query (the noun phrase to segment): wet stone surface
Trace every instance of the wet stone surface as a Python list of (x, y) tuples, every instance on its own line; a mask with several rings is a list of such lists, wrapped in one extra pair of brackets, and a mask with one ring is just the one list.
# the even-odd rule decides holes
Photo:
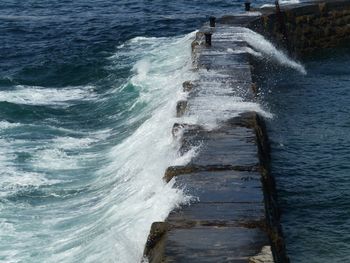
[(211, 226), (207, 227), (196, 227), (189, 229), (175, 229), (167, 233), (165, 244), (166, 249), (164, 255), (165, 262), (190, 263), (199, 262), (248, 262), (249, 256), (257, 254), (268, 241), (262, 230), (255, 228), (251, 229), (240, 227), (216, 227)]
[(176, 177), (176, 184), (181, 188), (185, 188), (190, 195), (198, 198), (200, 202), (213, 202), (217, 203), (222, 202), (243, 202), (252, 203), (263, 202), (263, 195), (261, 187), (260, 174), (256, 172), (221, 171), (220, 171), (216, 172), (201, 172), (183, 175)]
[[(244, 73), (248, 75), (250, 74), (249, 69), (249, 65), (245, 65), (244, 63), (246, 60), (245, 56), (241, 54), (233, 54), (229, 53), (223, 54), (216, 54), (213, 52), (206, 54), (202, 54), (198, 59), (197, 65), (199, 68), (204, 67), (207, 69), (214, 69), (223, 68), (227, 70), (239, 70), (244, 71)], [(212, 58), (215, 56), (215, 59)]]
[[(318, 0), (301, 3), (281, 6), (281, 15), (276, 15), (276, 10), (274, 6), (243, 14), (227, 16), (217, 19), (217, 27), (209, 28), (208, 23), (200, 29), (192, 46), (193, 69), (198, 73), (198, 80), (184, 85), (183, 90), (188, 93), (187, 102), (179, 105), (178, 110), (184, 118), (195, 121), (188, 124), (179, 124), (175, 129), (183, 131), (181, 154), (185, 153), (193, 146), (199, 146), (199, 154), (186, 166), (168, 168), (165, 177), (165, 181), (176, 180), (176, 185), (186, 189), (188, 194), (198, 198), (190, 204), (172, 211), (166, 222), (161, 223), (159, 229), (167, 229), (155, 233), (154, 238), (146, 250), (146, 255), (150, 255), (150, 262), (247, 262), (254, 263), (289, 262), (279, 220), (280, 216), (273, 177), (269, 173), (269, 146), (263, 122), (260, 118), (254, 128), (250, 119), (241, 118), (231, 119), (229, 126), (226, 121), (253, 108), (244, 108), (244, 102), (254, 103), (257, 88), (252, 82), (251, 70), (248, 53), (252, 51), (239, 35), (245, 32), (241, 27), (247, 27), (266, 36), (287, 49), (298, 54), (308, 54), (313, 51), (336, 46), (350, 38), (350, 0)], [(205, 33), (211, 33), (211, 45), (205, 42)], [(283, 19), (288, 36), (282, 32), (280, 18)], [(214, 124), (221, 128), (208, 130)], [(263, 191), (265, 198), (263, 203)]]
[(180, 151), (183, 153), (195, 146), (200, 146), (200, 153), (191, 160), (190, 165), (196, 165), (200, 166), (209, 165), (227, 165), (250, 166), (258, 165), (259, 161), (255, 139), (255, 130), (243, 127), (237, 127), (231, 128), (225, 127), (218, 130), (208, 131), (196, 129), (192, 130), (186, 130), (183, 135), (183, 145)]
[[(199, 153), (185, 166), (169, 167), (164, 177), (165, 181), (175, 180), (175, 185), (192, 197), (192, 202), (172, 211), (165, 222), (154, 225), (145, 253), (151, 263), (160, 262), (249, 262), (249, 258), (258, 255), (264, 247), (269, 245), (268, 235), (266, 231), (265, 208), (260, 169), (259, 151), (257, 143), (256, 122), (256, 115), (241, 109), (241, 103), (254, 102), (255, 98), (248, 55), (245, 50), (247, 43), (235, 40), (235, 35), (240, 29), (236, 27), (218, 25), (217, 29), (204, 28), (203, 30), (212, 32), (212, 47), (204, 45), (204, 34), (197, 32), (197, 40), (192, 44), (194, 64), (198, 74), (198, 79), (192, 82), (185, 82), (182, 88), (188, 94), (187, 101), (179, 101), (177, 108), (177, 116), (194, 117), (198, 119), (198, 123), (177, 123), (173, 129), (173, 136), (181, 141), (180, 154), (185, 154), (196, 146)], [(206, 125), (213, 120), (215, 125), (209, 129)]]
[(264, 203), (262, 202), (245, 203), (243, 206), (242, 203), (227, 202), (229, 203), (221, 202), (206, 202), (201, 201), (197, 202), (194, 202), (189, 205), (185, 205), (175, 210), (169, 215), (168, 220), (170, 222), (177, 222), (185, 220), (194, 221), (209, 221), (234, 222), (238, 222), (243, 221), (248, 219), (252, 221), (258, 221), (264, 218)]
[[(231, 79), (227, 78), (215, 78), (209, 79), (198, 82), (193, 83), (191, 91), (188, 96), (189, 104), (194, 99), (203, 95), (208, 95), (212, 94), (218, 96), (225, 96), (238, 97), (244, 100), (249, 101), (255, 101), (255, 95), (254, 95), (251, 82), (243, 81), (238, 81), (234, 78)], [(226, 89), (220, 89), (221, 85), (226, 85)]]

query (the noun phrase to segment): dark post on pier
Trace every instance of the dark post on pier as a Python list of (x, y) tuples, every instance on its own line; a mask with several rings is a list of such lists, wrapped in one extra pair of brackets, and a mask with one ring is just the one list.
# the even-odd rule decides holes
[(212, 33), (208, 32), (209, 33), (205, 33), (205, 42), (207, 46), (211, 46)]
[(211, 27), (215, 27), (215, 25), (216, 17), (211, 16), (210, 18), (209, 16), (210, 26)]
[(245, 4), (245, 11), (249, 12), (251, 8), (251, 4), (250, 1), (246, 1)]

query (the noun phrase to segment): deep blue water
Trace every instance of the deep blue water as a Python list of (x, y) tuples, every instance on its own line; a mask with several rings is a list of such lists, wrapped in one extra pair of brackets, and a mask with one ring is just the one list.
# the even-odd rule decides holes
[(308, 72), (306, 76), (288, 73), (288, 79), (285, 72), (276, 73), (267, 81), (266, 90), (270, 89), (269, 93), (264, 96), (270, 110), (275, 116), (269, 122), (269, 134), (272, 144), (272, 172), (277, 181), (278, 194), (282, 215), (282, 221), (289, 254), (292, 262), (322, 263), (327, 262), (350, 262), (350, 238), (350, 140), (350, 50), (345, 48), (314, 54), (304, 62)]

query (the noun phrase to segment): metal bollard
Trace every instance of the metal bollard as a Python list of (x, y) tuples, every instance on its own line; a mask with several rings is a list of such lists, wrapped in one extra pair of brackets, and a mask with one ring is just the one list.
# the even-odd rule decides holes
[(209, 16), (210, 26), (211, 27), (215, 27), (215, 24), (216, 18), (212, 16), (210, 18)]
[(245, 11), (249, 12), (251, 8), (251, 4), (250, 1), (246, 1), (245, 4)]
[(212, 33), (205, 33), (205, 41), (207, 46), (211, 46), (211, 41)]

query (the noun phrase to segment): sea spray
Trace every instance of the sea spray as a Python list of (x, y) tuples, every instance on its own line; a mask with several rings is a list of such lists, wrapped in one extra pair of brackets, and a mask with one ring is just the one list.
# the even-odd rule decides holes
[[(170, 211), (179, 204), (188, 200), (181, 190), (173, 187), (173, 181), (167, 184), (162, 179), (167, 166), (186, 164), (195, 153), (195, 149), (183, 156), (179, 156), (179, 141), (173, 138), (171, 134), (173, 124), (179, 121), (175, 116), (176, 101), (186, 96), (181, 89), (183, 81), (193, 79), (190, 44), (195, 34), (191, 33), (182, 37), (152, 38), (138, 37), (124, 43), (110, 59), (109, 78), (128, 67), (131, 72), (124, 82), (98, 95), (88, 87), (68, 87), (60, 89), (32, 86), (27, 88), (18, 85), (14, 90), (4, 91), (0, 94), (5, 102), (11, 100), (10, 107), (15, 103), (23, 104), (27, 107), (44, 107), (48, 109), (59, 107), (56, 111), (65, 111), (69, 113), (79, 107), (77, 103), (93, 105), (88, 110), (89, 116), (112, 109), (115, 114), (94, 118), (94, 123), (106, 121), (111, 129), (102, 128), (95, 130), (75, 130), (76, 125), (66, 118), (54, 119), (50, 116), (42, 122), (27, 124), (20, 121), (13, 123), (6, 121), (1, 121), (1, 132), (11, 129), (11, 136), (18, 134), (19, 138), (0, 140), (0, 149), (4, 157), (0, 159), (0, 166), (10, 174), (2, 176), (1, 212), (5, 220), (0, 222), (0, 239), (7, 241), (0, 244), (0, 259), (9, 262), (27, 262), (33, 253), (37, 262), (140, 262), (145, 242), (152, 222), (164, 220)], [(41, 134), (36, 141), (25, 139), (28, 134), (22, 129), (30, 129)], [(122, 108), (112, 103), (131, 95)], [(24, 161), (21, 166), (14, 165), (20, 153)], [(124, 131), (120, 131), (119, 125), (125, 126)], [(59, 91), (64, 90), (64, 97)], [(114, 122), (118, 129), (113, 127)]]
[[(247, 95), (247, 88), (245, 84), (237, 82), (234, 86), (230, 80), (234, 77), (234, 73), (226, 72), (219, 68), (218, 70), (214, 67), (209, 69), (200, 68), (197, 72), (197, 76), (195, 83), (199, 88), (194, 90), (195, 95), (190, 97), (188, 109), (184, 115), (186, 123), (200, 125), (206, 129), (212, 130), (219, 126), (224, 122), (245, 112), (256, 112), (265, 117), (271, 118), (272, 114), (262, 108), (259, 103)], [(225, 60), (229, 60), (231, 63), (248, 68), (248, 61), (235, 60), (238, 56), (233, 56), (230, 54), (236, 54), (249, 53), (259, 57), (263, 57), (262, 53), (247, 46), (235, 45), (234, 42), (245, 42), (241, 35), (243, 29), (238, 27), (230, 27), (221, 26), (214, 34), (215, 43), (225, 42), (228, 48), (222, 49), (204, 49), (200, 51), (201, 55), (210, 57), (213, 61), (213, 65), (215, 65), (215, 56), (225, 56)]]
[[(257, 52), (263, 55), (264, 58), (277, 62), (281, 65), (286, 66), (292, 68), (296, 70), (302, 74), (306, 74), (307, 73), (303, 65), (298, 62), (294, 61), (281, 51), (276, 48), (271, 42), (261, 35), (247, 28), (240, 28), (241, 32), (237, 34), (237, 38), (245, 41)], [(261, 55), (255, 53), (251, 53), (261, 59)]]
[(263, 36), (257, 33), (250, 29), (243, 27), (235, 27), (235, 29), (228, 33), (221, 33), (218, 37), (217, 41), (227, 41), (229, 40), (237, 42), (238, 41), (246, 42), (250, 47), (235, 47), (235, 49), (229, 48), (227, 50), (228, 53), (248, 53), (260, 59), (264, 58), (275, 62), (283, 66), (289, 67), (296, 70), (302, 74), (306, 74), (307, 73), (303, 65), (287, 56), (283, 51), (279, 50), (269, 41)]
[(300, 3), (300, 0), (279, 0), (280, 4), (295, 4)]
[[(279, 0), (279, 4), (282, 5), (296, 4), (300, 3), (300, 0)], [(275, 7), (275, 5), (273, 4), (264, 4), (260, 7), (262, 8), (269, 7)]]

